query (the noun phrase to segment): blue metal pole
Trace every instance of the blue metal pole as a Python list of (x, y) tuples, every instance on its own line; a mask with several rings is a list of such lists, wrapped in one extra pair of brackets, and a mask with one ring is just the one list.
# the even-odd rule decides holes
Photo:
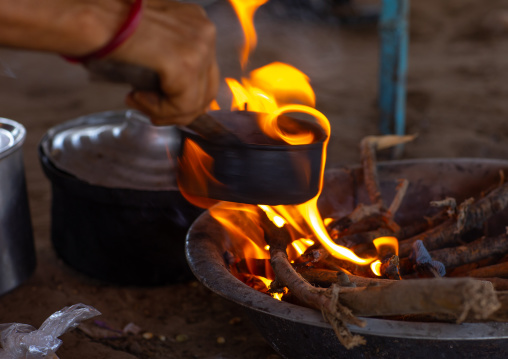
[(380, 35), (381, 39), (380, 54), (379, 87), (380, 129), (381, 133), (386, 134), (394, 133), (400, 135), (405, 134), (405, 117), (406, 83), (408, 48), (408, 19), (409, 0), (383, 0), (379, 24)]

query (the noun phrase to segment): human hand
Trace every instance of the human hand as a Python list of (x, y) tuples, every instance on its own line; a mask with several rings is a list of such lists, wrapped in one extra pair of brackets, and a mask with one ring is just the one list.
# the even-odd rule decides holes
[(197, 5), (165, 0), (148, 0), (145, 6), (141, 22), (132, 36), (109, 56), (108, 59), (135, 64), (155, 70), (159, 75), (161, 82), (161, 88), (166, 96), (161, 96), (154, 92), (134, 91), (127, 96), (127, 105), (143, 112), (149, 116), (155, 125), (168, 125), (172, 124), (187, 125), (204, 112), (216, 95), (219, 82), (219, 75), (215, 50), (215, 27), (207, 18), (203, 9)]
[[(127, 104), (148, 114), (154, 123), (159, 125), (174, 124), (187, 125), (204, 112), (215, 96), (218, 88), (219, 78), (215, 49), (215, 27), (207, 18), (203, 9), (197, 5), (168, 0), (145, 0), (141, 21), (131, 37), (109, 54), (105, 59), (146, 67), (157, 72), (161, 80), (161, 88), (166, 96), (159, 96), (155, 93), (135, 92), (130, 94), (127, 99)], [(125, 0), (44, 0), (0, 0), (0, 45), (42, 51), (55, 52), (78, 60), (96, 52), (110, 42), (122, 24), (127, 18), (132, 2)]]

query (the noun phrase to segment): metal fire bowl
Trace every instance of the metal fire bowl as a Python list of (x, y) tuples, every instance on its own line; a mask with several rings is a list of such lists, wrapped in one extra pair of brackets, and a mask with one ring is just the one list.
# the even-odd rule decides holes
[[(227, 299), (243, 306), (264, 337), (279, 354), (286, 358), (454, 358), (502, 358), (508, 356), (508, 323), (466, 323), (462, 324), (411, 322), (366, 318), (367, 326), (363, 328), (351, 327), (352, 331), (365, 337), (368, 344), (348, 351), (338, 342), (330, 325), (323, 320), (321, 312), (276, 300), (249, 287), (231, 275), (225, 263), (223, 253), (227, 250), (235, 250), (220, 224), (205, 212), (195, 221), (188, 234), (186, 244), (186, 253), (189, 264), (196, 277), (209, 289)], [(459, 200), (467, 198), (499, 182), (499, 170), (508, 170), (508, 161), (479, 159), (428, 159), (424, 160), (400, 161), (380, 163), (378, 167), (383, 196), (388, 204), (392, 197), (397, 179), (406, 177), (410, 182), (407, 195), (399, 211), (398, 221), (405, 222), (427, 213), (428, 201), (453, 196)], [(333, 212), (350, 212), (357, 202), (367, 197), (361, 181), (361, 169), (355, 168), (350, 175), (345, 171), (334, 169), (327, 171), (325, 178), (325, 190), (320, 199), (320, 210), (324, 216)], [(489, 231), (503, 231), (508, 219), (508, 213), (504, 212), (488, 224)], [(356, 179), (358, 190), (354, 190), (353, 183)]]

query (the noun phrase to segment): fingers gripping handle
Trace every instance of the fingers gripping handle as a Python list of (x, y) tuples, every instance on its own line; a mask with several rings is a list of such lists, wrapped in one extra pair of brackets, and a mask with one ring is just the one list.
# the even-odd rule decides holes
[[(161, 83), (159, 75), (154, 71), (150, 69), (136, 65), (110, 61), (90, 61), (85, 65), (92, 75), (92, 79), (118, 83), (126, 83), (132, 85), (135, 90), (140, 91), (148, 91), (157, 93), (160, 97), (166, 97), (165, 93), (161, 90)], [(241, 140), (211, 116), (207, 114), (202, 114), (195, 119), (192, 123), (186, 126), (211, 142), (219, 144), (238, 145), (242, 144)]]

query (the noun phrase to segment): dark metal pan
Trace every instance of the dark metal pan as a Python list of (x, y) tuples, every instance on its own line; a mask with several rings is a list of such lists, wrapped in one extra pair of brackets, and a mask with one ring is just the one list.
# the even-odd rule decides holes
[[(242, 141), (241, 145), (231, 144), (219, 144), (211, 142), (188, 129), (182, 128), (182, 146), (179, 163), (178, 176), (180, 188), (186, 193), (196, 196), (241, 203), (274, 205), (303, 203), (318, 194), (321, 177), (321, 166), (324, 143), (326, 135), (319, 125), (282, 116), (278, 119), (281, 123), (313, 132), (316, 138), (315, 142), (305, 145), (293, 145), (281, 144), (270, 139), (258, 129), (256, 119), (257, 113), (242, 111), (234, 112), (219, 111), (210, 113), (216, 120), (238, 136)], [(207, 168), (193, 165), (195, 161), (185, 161), (191, 156), (190, 149), (186, 144), (189, 139), (195, 142), (214, 162)]]
[[(258, 113), (243, 111), (232, 112), (228, 111), (216, 111), (200, 117), (189, 126), (181, 128), (182, 138), (182, 150), (180, 155), (179, 182), (182, 190), (190, 195), (234, 202), (275, 205), (303, 203), (317, 195), (321, 178), (322, 157), (326, 139), (326, 134), (319, 124), (283, 116), (278, 117), (279, 124), (290, 132), (300, 131), (311, 131), (314, 135), (314, 143), (303, 145), (291, 145), (273, 140), (262, 133), (257, 124)], [(111, 81), (129, 83), (136, 89), (161, 93), (157, 74), (150, 70), (131, 65), (101, 61), (88, 64), (89, 69), (95, 77)], [(203, 166), (199, 167), (196, 162), (185, 161), (190, 158), (189, 147), (185, 145), (190, 140), (197, 144), (211, 160), (206, 170), (210, 176), (205, 176)], [(197, 178), (203, 178), (202, 182), (197, 183)]]

